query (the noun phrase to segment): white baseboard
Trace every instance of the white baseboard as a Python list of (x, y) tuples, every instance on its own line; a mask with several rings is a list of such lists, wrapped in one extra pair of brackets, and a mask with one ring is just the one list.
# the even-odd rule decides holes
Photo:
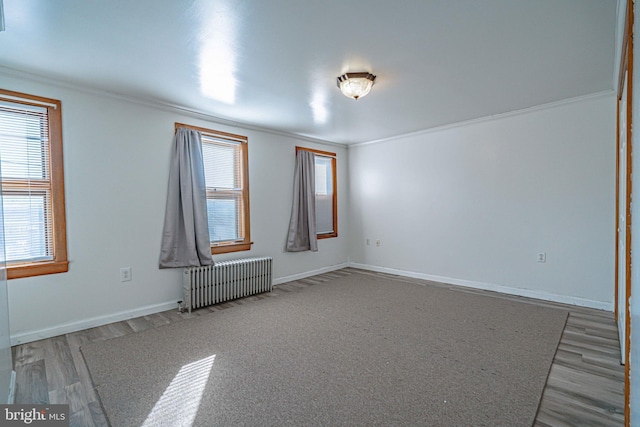
[(493, 291), (508, 294), (567, 304), (603, 310), (612, 312), (614, 309), (613, 303), (591, 300), (575, 297), (554, 294), (542, 291), (510, 287), (486, 283), (446, 277), (395, 269), (351, 262), (348, 263), (350, 267), (366, 270), (391, 274), (408, 277), (455, 285), (471, 288)]
[[(494, 291), (503, 293), (580, 306), (609, 311), (613, 311), (613, 303), (589, 300), (575, 297), (558, 295), (540, 291), (508, 287), (497, 285), (432, 275), (350, 262), (325, 267), (314, 270), (274, 279), (273, 284), (276, 285), (317, 275), (349, 267), (421, 279), (479, 289)], [(111, 323), (178, 308), (176, 302), (172, 301), (139, 308), (67, 323), (44, 329), (19, 333), (11, 335), (11, 345), (13, 346), (74, 332)]]
[[(164, 303), (147, 306), (140, 308), (91, 318), (63, 324), (44, 329), (17, 333), (11, 336), (11, 345), (13, 346), (48, 338), (98, 326), (142, 316), (156, 313), (172, 309), (177, 309), (177, 303), (173, 301)], [(326, 267), (319, 269), (297, 274), (274, 279), (273, 284), (276, 285), (313, 276), (319, 274), (330, 272), (347, 267), (348, 263), (344, 263)]]
[(12, 346), (48, 338), (98, 326), (142, 316), (157, 313), (175, 308), (177, 311), (177, 303), (173, 301), (120, 312), (108, 315), (100, 316), (59, 325), (44, 329), (19, 333), (11, 335), (11, 344)]
[(326, 267), (320, 269), (314, 270), (292, 275), (274, 279), (273, 284), (276, 285), (296, 280), (302, 279), (316, 275), (338, 270), (350, 266), (347, 262)]

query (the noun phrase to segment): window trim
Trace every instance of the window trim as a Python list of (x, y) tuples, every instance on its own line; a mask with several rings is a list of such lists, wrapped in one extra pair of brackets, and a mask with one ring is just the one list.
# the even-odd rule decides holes
[(314, 149), (298, 146), (296, 146), (296, 155), (301, 150), (311, 152), (320, 156), (331, 158), (333, 193), (332, 197), (333, 199), (333, 232), (325, 233), (317, 233), (317, 239), (324, 239), (338, 237), (338, 208), (337, 185), (337, 163), (336, 159), (337, 157), (336, 153)]
[(248, 142), (248, 138), (244, 136), (210, 129), (181, 123), (175, 122), (174, 132), (180, 127), (182, 127), (198, 131), (203, 135), (210, 136), (217, 139), (226, 140), (239, 143), (241, 155), (242, 200), (244, 209), (242, 215), (240, 226), (244, 236), (242, 241), (210, 243), (211, 251), (211, 255), (245, 251), (250, 250), (253, 243), (250, 237), (250, 218), (249, 183)]
[(52, 261), (45, 261), (6, 263), (8, 279), (20, 278), (67, 272), (69, 262), (67, 257), (66, 221), (65, 202), (63, 150), (61, 101), (53, 99), (7, 90), (0, 89), (0, 100), (19, 104), (39, 106), (47, 109), (49, 128), (49, 165), (51, 194), (53, 252), (54, 256)]

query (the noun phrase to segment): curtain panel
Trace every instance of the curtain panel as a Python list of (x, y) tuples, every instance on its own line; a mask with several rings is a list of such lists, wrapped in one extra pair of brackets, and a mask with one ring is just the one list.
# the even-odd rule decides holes
[(304, 150), (298, 150), (296, 157), (296, 163), (294, 177), (294, 186), (293, 203), (286, 245), (286, 251), (290, 252), (311, 251), (317, 251), (316, 217), (315, 194), (315, 155), (311, 152)]
[(159, 265), (160, 268), (170, 268), (209, 265), (213, 264), (210, 247), (208, 224), (205, 177), (202, 150), (201, 133), (195, 130), (179, 127), (176, 131), (171, 161), (167, 199)]

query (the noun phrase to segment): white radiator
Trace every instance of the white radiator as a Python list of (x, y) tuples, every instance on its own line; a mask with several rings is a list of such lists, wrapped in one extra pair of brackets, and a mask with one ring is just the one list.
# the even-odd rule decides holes
[(211, 266), (193, 267), (185, 268), (183, 276), (184, 303), (189, 312), (194, 309), (272, 290), (272, 257), (256, 257), (218, 262)]

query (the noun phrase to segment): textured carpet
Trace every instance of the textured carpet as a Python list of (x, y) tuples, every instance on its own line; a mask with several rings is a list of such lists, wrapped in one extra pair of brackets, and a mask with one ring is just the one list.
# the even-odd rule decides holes
[(84, 346), (82, 350), (108, 418), (113, 426), (167, 425), (228, 426), (304, 425), (333, 426), (417, 425), (430, 426), (532, 426), (544, 386), (568, 314), (564, 311), (434, 286), (425, 286), (357, 272), (350, 276), (258, 300), (142, 332)]

